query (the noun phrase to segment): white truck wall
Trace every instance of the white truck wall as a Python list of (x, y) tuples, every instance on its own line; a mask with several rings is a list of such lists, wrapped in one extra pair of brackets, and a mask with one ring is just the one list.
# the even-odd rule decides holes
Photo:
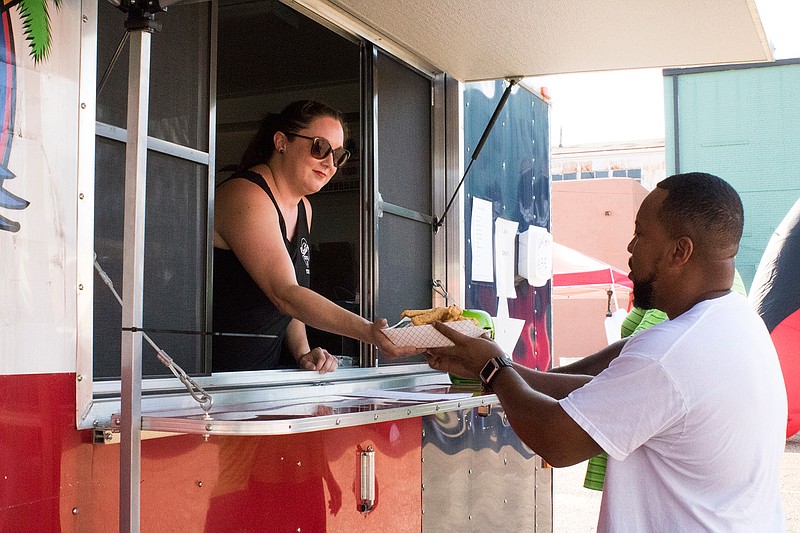
[(76, 233), (78, 129), (81, 7), (79, 2), (62, 2), (59, 8), (48, 2), (52, 42), (49, 56), (38, 64), (34, 63), (16, 6), (10, 10), (16, 56), (16, 103), (9, 168), (17, 177), (3, 182), (8, 191), (30, 202), (24, 210), (0, 209), (0, 214), (21, 224), (18, 232), (0, 231), (0, 374), (50, 373), (75, 371), (76, 347)]

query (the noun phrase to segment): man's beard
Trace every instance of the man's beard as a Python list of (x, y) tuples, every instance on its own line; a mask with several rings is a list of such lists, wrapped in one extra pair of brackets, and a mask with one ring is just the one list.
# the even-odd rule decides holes
[(633, 280), (633, 305), (643, 309), (657, 309), (654, 300), (654, 290), (653, 286), (656, 279), (657, 272), (653, 272), (647, 277), (641, 280)]

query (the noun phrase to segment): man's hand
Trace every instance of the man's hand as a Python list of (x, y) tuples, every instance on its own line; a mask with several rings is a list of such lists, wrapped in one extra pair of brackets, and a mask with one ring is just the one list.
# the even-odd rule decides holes
[(322, 374), (335, 371), (338, 367), (338, 359), (323, 348), (317, 347), (306, 353), (299, 356), (296, 360), (299, 367), (306, 370), (315, 370)]
[(399, 346), (394, 343), (384, 334), (382, 330), (388, 328), (388, 323), (386, 319), (382, 318), (373, 323), (370, 328), (371, 331), (372, 343), (378, 346), (382, 353), (391, 358), (407, 356), (418, 354), (422, 351), (417, 348), (409, 346)]
[(427, 351), (426, 357), (430, 366), (435, 369), (450, 372), (464, 378), (473, 379), (479, 379), (479, 373), (488, 361), (495, 357), (505, 355), (498, 344), (485, 337), (474, 338), (462, 334), (442, 323), (437, 322), (433, 324), (435, 328), (453, 342), (454, 346), (439, 348), (432, 348)]

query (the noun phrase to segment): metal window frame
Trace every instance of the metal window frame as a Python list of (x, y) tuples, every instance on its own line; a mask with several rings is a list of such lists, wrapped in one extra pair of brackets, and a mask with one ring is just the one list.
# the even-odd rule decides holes
[[(76, 423), (77, 429), (87, 429), (110, 424), (112, 411), (120, 412), (123, 379), (110, 381), (95, 381), (93, 375), (94, 357), (93, 342), (94, 258), (94, 219), (96, 138), (103, 138), (123, 143), (127, 142), (128, 134), (126, 129), (96, 121), (98, 0), (84, 0), (82, 4), (81, 59), (79, 89), (81, 114), (79, 118), (78, 179), (79, 194), (77, 242), (78, 303), (77, 308)], [(211, 303), (212, 283), (210, 275), (212, 271), (214, 169), (216, 138), (216, 56), (217, 0), (202, 0), (210, 5), (211, 13), (210, 21), (208, 151), (203, 151), (146, 135), (147, 124), (143, 126), (145, 134), (143, 138), (148, 150), (206, 166), (208, 194), (206, 240), (206, 314), (202, 319), (207, 328), (211, 328)], [(149, 378), (140, 382), (140, 393), (154, 390), (174, 392), (185, 390), (181, 384), (171, 379)], [(205, 354), (209, 354), (211, 341), (207, 338)], [(107, 402), (108, 397), (116, 397), (116, 404)], [(173, 388), (166, 385), (170, 382), (174, 383)]]
[[(122, 380), (95, 381), (93, 377), (94, 212), (95, 145), (97, 136), (122, 141), (127, 134), (125, 130), (96, 121), (97, 17), (98, 0), (83, 0), (82, 5), (79, 140), (78, 158), (77, 303), (76, 421), (78, 430), (110, 426), (112, 414), (120, 413)], [(379, 48), (432, 79), (432, 169), (434, 214), (440, 213), (459, 180), (463, 161), (463, 127), (461, 115), (462, 85), (389, 41), (381, 38), (380, 46), (370, 41), (373, 32), (338, 12), (331, 14), (331, 5), (312, 1), (303, 3), (285, 2), (291, 8), (318, 21), (322, 20), (329, 29), (350, 35), (368, 45), (364, 49), (376, 54)], [(203, 387), (238, 401), (257, 390), (270, 397), (301, 397), (315, 390), (311, 385), (338, 383), (345, 387), (348, 380), (373, 379), (377, 376), (390, 375), (395, 382), (412, 382), (417, 375), (420, 380), (429, 380), (432, 371), (425, 364), (393, 367), (349, 369), (338, 376), (301, 375), (286, 370), (215, 374), (194, 379)], [(147, 149), (208, 166), (209, 192), (207, 248), (207, 307), (210, 311), (212, 289), (210, 277), (213, 253), (213, 197), (216, 120), (216, 66), (217, 0), (208, 0), (212, 5), (211, 28), (209, 106), (209, 151), (205, 152), (150, 137), (146, 139)], [(463, 301), (463, 206), (458, 205), (460, 212), (452, 213), (445, 228), (434, 236), (432, 255), (434, 276), (445, 281), (449, 291)], [(362, 125), (371, 125), (362, 129), (362, 224), (372, 224), (376, 217), (376, 203), (371, 200), (378, 191), (375, 181), (376, 125), (375, 94), (362, 94)], [(147, 407), (182, 408), (196, 406), (179, 382), (172, 377), (141, 379), (142, 403)], [(374, 232), (362, 229), (361, 295), (363, 316), (371, 316), (376, 288), (377, 262)], [(373, 89), (374, 62), (362, 59), (362, 91)], [(370, 367), (375, 359), (370, 346), (362, 345), (361, 366)], [(211, 327), (210, 313), (205, 318), (207, 327)]]

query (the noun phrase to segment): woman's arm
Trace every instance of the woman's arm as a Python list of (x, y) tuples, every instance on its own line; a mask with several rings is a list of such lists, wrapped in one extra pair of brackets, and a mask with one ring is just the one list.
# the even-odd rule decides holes
[(338, 358), (331, 354), (323, 348), (319, 347), (311, 349), (308, 342), (305, 324), (296, 319), (292, 319), (287, 328), (284, 341), (287, 348), (295, 359), (299, 368), (318, 371), (321, 374), (334, 371), (338, 368)]
[(397, 347), (379, 330), (387, 325), (385, 320), (373, 323), (342, 308), (311, 290), (298, 285), (291, 260), (286, 251), (276, 209), (266, 194), (256, 185), (245, 180), (233, 180), (218, 189), (215, 207), (215, 245), (231, 249), (250, 275), (279, 311), (315, 328), (361, 340), (378, 346), (389, 355), (409, 355), (417, 351), (410, 347)]

